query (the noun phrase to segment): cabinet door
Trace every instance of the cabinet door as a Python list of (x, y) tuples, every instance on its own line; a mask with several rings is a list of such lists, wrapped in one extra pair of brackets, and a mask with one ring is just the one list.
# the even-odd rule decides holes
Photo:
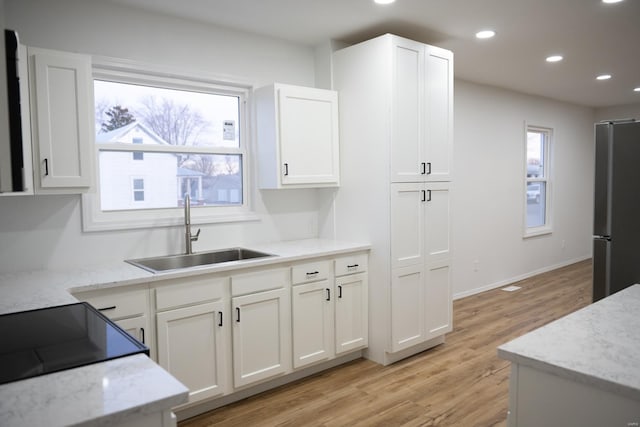
[(441, 183), (430, 183), (426, 185), (425, 222), (425, 251), (427, 264), (444, 260), (451, 258), (451, 208), (450, 183), (445, 182)]
[(427, 334), (427, 339), (442, 335), (452, 330), (452, 301), (451, 278), (451, 266), (449, 261), (440, 261), (428, 265), (425, 283), (425, 315)]
[(149, 330), (150, 332), (148, 318), (147, 316), (138, 316), (133, 318), (121, 319), (114, 322), (123, 329), (130, 335), (145, 345), (150, 346), (148, 338)]
[(428, 163), (427, 172), (429, 172), (426, 176), (428, 181), (448, 181), (452, 179), (453, 139), (453, 57), (450, 51), (427, 45), (426, 49), (425, 100), (426, 105), (425, 124), (425, 158)]
[(425, 294), (424, 289), (425, 273), (423, 264), (392, 270), (391, 297), (391, 351), (396, 352), (420, 343), (425, 340)]
[(225, 378), (225, 358), (224, 354), (225, 340), (223, 312), (224, 305), (222, 301), (219, 301), (157, 313), (157, 340), (158, 360), (159, 364), (189, 388), (189, 403), (220, 395), (224, 392)]
[(339, 180), (339, 148), (338, 107), (337, 92), (311, 88), (281, 85), (278, 89), (280, 146), (282, 184), (337, 184)]
[(400, 184), (391, 184), (390, 214), (391, 218), (391, 246), (392, 268), (397, 268), (424, 263), (425, 258), (424, 237), (424, 228), (425, 224), (424, 213), (426, 201), (426, 194), (423, 183), (402, 183)]
[(424, 44), (404, 39), (393, 38), (392, 56), (393, 72), (392, 82), (391, 167), (391, 182), (411, 182), (422, 181), (426, 172), (426, 166), (424, 158), (423, 124), (424, 62)]
[(336, 279), (335, 298), (335, 337), (336, 349), (335, 353), (339, 354), (366, 347), (368, 344), (368, 282), (366, 273), (361, 273), (340, 277)]
[(333, 329), (333, 301), (335, 297), (332, 284), (328, 279), (316, 282), (294, 286), (292, 290), (292, 325), (293, 335), (292, 339), (293, 357), (293, 367), (298, 368), (333, 357), (333, 340), (334, 336)]
[(33, 101), (35, 105), (34, 126), (34, 138), (37, 156), (34, 162), (39, 175), (37, 182), (42, 189), (78, 187), (89, 187), (91, 182), (91, 155), (93, 143), (93, 106), (91, 102), (91, 61), (90, 56), (31, 48), (29, 52), (33, 62)]
[(291, 362), (290, 349), (290, 307), (288, 289), (283, 288), (274, 290), (241, 296), (232, 298), (233, 326), (233, 360), (234, 382), (235, 387), (240, 387), (284, 373), (290, 369)]

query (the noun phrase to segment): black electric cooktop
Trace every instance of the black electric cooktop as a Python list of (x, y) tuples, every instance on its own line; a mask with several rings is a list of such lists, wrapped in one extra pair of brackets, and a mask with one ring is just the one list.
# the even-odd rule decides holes
[(73, 304), (0, 315), (0, 384), (15, 381), (139, 353), (149, 354), (149, 349), (131, 336), (87, 303)]

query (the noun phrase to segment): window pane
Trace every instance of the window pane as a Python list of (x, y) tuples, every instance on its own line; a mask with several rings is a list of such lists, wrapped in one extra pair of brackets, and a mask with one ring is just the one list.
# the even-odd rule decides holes
[(546, 182), (534, 182), (527, 184), (527, 210), (526, 217), (527, 227), (539, 227), (545, 225), (546, 209)]
[(134, 179), (133, 182), (133, 186), (134, 190), (143, 190), (144, 188), (144, 180), (142, 179)]
[[(242, 205), (242, 155), (226, 155), (146, 152), (142, 161), (134, 161), (130, 151), (101, 151), (99, 155), (101, 211), (137, 209), (168, 208), (181, 206), (185, 194), (190, 194), (192, 206)], [(133, 176), (142, 178), (133, 179), (134, 190), (139, 188), (135, 185), (142, 185), (144, 199), (138, 200), (134, 194), (135, 205), (131, 199), (131, 182)]]
[(527, 177), (531, 177), (535, 178), (544, 176), (544, 163), (545, 155), (544, 151), (545, 147), (544, 140), (544, 132), (537, 132), (527, 131)]
[[(240, 147), (239, 122), (239, 111), (240, 101), (238, 96), (172, 89), (98, 80), (94, 80), (95, 112), (95, 122), (98, 142), (154, 143), (159, 144), (216, 147)], [(139, 138), (144, 130), (143, 141), (134, 141), (132, 134), (125, 132), (136, 125), (142, 125), (135, 137)]]

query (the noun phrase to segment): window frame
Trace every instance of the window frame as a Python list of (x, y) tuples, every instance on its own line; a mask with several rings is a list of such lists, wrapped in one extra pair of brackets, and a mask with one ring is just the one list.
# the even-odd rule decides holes
[[(260, 218), (252, 208), (250, 185), (251, 160), (249, 155), (250, 139), (250, 124), (249, 103), (252, 87), (249, 83), (219, 78), (207, 74), (189, 73), (158, 66), (110, 58), (94, 57), (92, 65), (93, 71), (91, 85), (95, 79), (134, 84), (151, 85), (176, 89), (225, 94), (239, 97), (239, 123), (240, 143), (238, 148), (181, 146), (179, 151), (183, 153), (204, 154), (227, 154), (240, 155), (242, 174), (242, 204), (229, 206), (208, 206), (191, 209), (191, 224), (204, 224), (247, 221), (254, 221)], [(151, 151), (141, 143), (139, 147), (125, 144), (96, 144), (93, 139), (93, 172), (94, 186), (86, 193), (82, 194), (82, 217), (83, 231), (94, 231), (117, 230), (175, 226), (184, 224), (183, 207), (112, 211), (101, 211), (100, 206), (100, 183), (99, 156), (100, 152), (118, 151), (131, 152), (162, 152), (164, 147), (155, 147)], [(167, 151), (175, 152), (170, 146)]]
[[(527, 238), (550, 234), (553, 232), (552, 217), (553, 219), (552, 186), (552, 164), (553, 154), (552, 156), (554, 129), (546, 126), (530, 125), (526, 121), (524, 125), (523, 164), (523, 196), (524, 200), (523, 207), (523, 238)], [(528, 205), (527, 192), (528, 184), (537, 182), (544, 183), (545, 189), (545, 213), (544, 224), (541, 226), (529, 227), (527, 224), (527, 211)], [(542, 177), (528, 178), (528, 157), (527, 153), (528, 139), (529, 132), (541, 133), (544, 135), (543, 148), (543, 172)]]

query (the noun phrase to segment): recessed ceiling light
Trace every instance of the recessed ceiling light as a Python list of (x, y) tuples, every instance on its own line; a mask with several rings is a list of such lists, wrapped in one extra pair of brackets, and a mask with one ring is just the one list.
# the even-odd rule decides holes
[(394, 0), (374, 0), (375, 3), (378, 4), (384, 5), (393, 3), (396, 1)]
[(476, 33), (476, 38), (481, 39), (486, 39), (494, 37), (496, 33), (492, 30), (484, 30)]
[(602, 0), (603, 3), (610, 4), (617, 3), (622, 1), (624, 0)]
[(546, 58), (547, 63), (548, 62), (558, 62), (563, 60), (563, 56), (559, 55), (553, 55)]
[(596, 77), (597, 80), (607, 80), (611, 78), (612, 76), (608, 74), (604, 74)]
[(635, 88), (634, 89), (635, 92), (640, 92), (640, 87), (637, 87)]

